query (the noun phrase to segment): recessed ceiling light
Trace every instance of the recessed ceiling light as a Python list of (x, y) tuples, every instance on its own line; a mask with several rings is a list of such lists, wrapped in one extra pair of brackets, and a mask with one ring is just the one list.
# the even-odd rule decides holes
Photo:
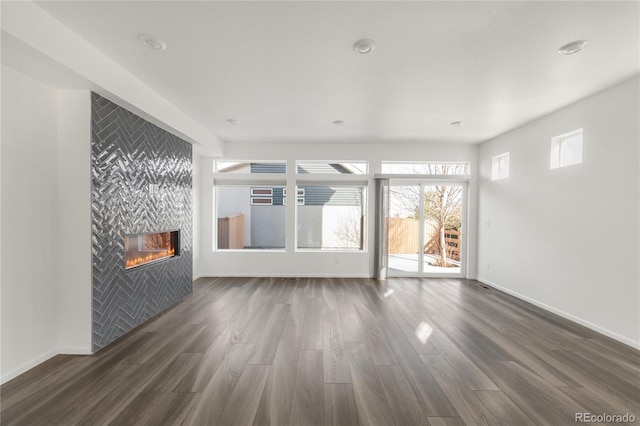
[(344, 125), (344, 121), (340, 120), (334, 120), (332, 124), (339, 127)]
[(237, 125), (238, 123), (239, 122), (235, 119), (231, 118), (227, 119), (226, 118), (226, 122), (231, 125)]
[(354, 43), (353, 48), (357, 53), (362, 54), (367, 54), (371, 52), (375, 49), (376, 45), (372, 40), (368, 39), (363, 39), (359, 40)]
[(451, 126), (454, 127), (459, 127), (464, 123), (461, 121), (454, 121), (448, 124)]
[(138, 38), (145, 46), (153, 50), (166, 50), (167, 46), (166, 42), (155, 37), (147, 34), (139, 34)]
[(588, 43), (586, 40), (579, 40), (567, 44), (560, 47), (556, 52), (560, 53), (564, 55), (570, 55), (578, 52), (582, 50)]

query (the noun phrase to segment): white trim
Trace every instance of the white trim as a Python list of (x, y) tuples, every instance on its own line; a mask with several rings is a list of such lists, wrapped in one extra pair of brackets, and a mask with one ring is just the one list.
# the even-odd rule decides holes
[(265, 186), (266, 183), (274, 186), (284, 186), (286, 183), (286, 179), (284, 174), (272, 174), (266, 173), (246, 174), (224, 173), (213, 173), (214, 185), (217, 186), (235, 186), (239, 185), (244, 186)]
[(22, 364), (16, 368), (6, 373), (3, 373), (0, 379), (0, 384), (3, 384), (11, 380), (44, 362), (59, 354), (55, 349), (32, 359)]
[(444, 182), (459, 181), (470, 181), (473, 179), (473, 175), (436, 175), (404, 174), (389, 174), (377, 173), (373, 175), (375, 179), (387, 179), (391, 180), (412, 182), (431, 181), (440, 181)]
[(640, 349), (640, 341), (636, 341), (605, 328), (597, 325), (561, 310), (548, 305), (535, 299), (531, 298), (509, 289), (492, 282), (482, 277), (476, 277), (477, 281), (524, 301), (532, 304), (542, 309), (560, 316), (570, 321), (577, 323), (605, 336), (609, 337), (619, 342), (627, 345), (636, 349)]
[(324, 174), (298, 174), (295, 180), (297, 185), (318, 185), (335, 186), (346, 185), (350, 186), (355, 185), (364, 186), (368, 186), (370, 177), (370, 175), (346, 175)]
[(206, 277), (210, 278), (231, 277), (263, 278), (295, 277), (302, 278), (374, 278), (371, 274), (323, 274), (307, 273), (303, 274), (299, 273), (247, 273), (241, 272), (243, 273), (205, 273), (200, 278)]
[[(470, 171), (471, 165), (470, 161), (386, 161), (384, 160), (380, 162), (380, 170), (382, 170), (385, 165), (398, 165), (421, 166), (426, 166), (424, 165), (433, 166), (458, 165), (465, 165), (467, 174)], [(425, 173), (408, 173), (409, 175), (418, 176), (428, 176), (433, 174)], [(455, 175), (445, 175), (448, 176), (457, 176)]]
[(69, 355), (92, 355), (92, 353), (90, 349), (81, 347), (62, 347), (58, 349), (58, 354)]

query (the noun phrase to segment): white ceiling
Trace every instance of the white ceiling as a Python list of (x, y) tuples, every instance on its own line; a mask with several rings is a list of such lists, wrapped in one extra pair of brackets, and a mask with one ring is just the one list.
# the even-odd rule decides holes
[[(37, 2), (41, 7), (204, 126), (227, 142), (272, 141), (318, 142), (448, 142), (471, 143), (484, 141), (618, 82), (640, 72), (639, 2), (512, 2), (482, 1), (460, 2), (290, 2), (80, 1), (58, 2)], [(142, 46), (137, 37), (141, 32), (155, 35), (168, 43), (167, 51), (153, 51)], [(556, 53), (557, 47), (580, 38), (590, 41), (585, 50), (567, 57)], [(351, 45), (360, 38), (372, 38), (378, 46), (370, 55), (357, 55)], [(450, 121), (464, 120), (462, 127), (449, 127)], [(238, 119), (238, 126), (225, 123), (228, 118)], [(346, 123), (338, 128), (330, 123), (340, 119)]]

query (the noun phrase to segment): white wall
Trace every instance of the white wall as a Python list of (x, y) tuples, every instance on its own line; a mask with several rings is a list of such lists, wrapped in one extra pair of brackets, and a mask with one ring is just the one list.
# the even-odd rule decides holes
[(90, 193), (90, 99), (88, 91), (59, 91), (2, 64), (2, 137), (1, 196), (2, 202), (1, 275), (2, 307), (1, 314), (2, 342), (1, 349), (0, 382), (5, 382), (58, 353), (91, 353), (91, 226)]
[(85, 354), (91, 352), (92, 303), (91, 210), (91, 110), (90, 92), (85, 90), (59, 90), (58, 95), (58, 210), (59, 250), (58, 248), (59, 278), (58, 302), (59, 306), (58, 351), (64, 353), (76, 353)]
[[(295, 223), (287, 222), (287, 248), (286, 252), (213, 251), (213, 157), (200, 157), (200, 185), (199, 198), (201, 221), (200, 229), (196, 230), (200, 238), (200, 264), (195, 272), (196, 276), (321, 276), (368, 277), (373, 275), (373, 260), (372, 243), (374, 235), (373, 222), (372, 181), (370, 181), (369, 194), (367, 239), (370, 249), (366, 252), (296, 252), (294, 239)], [(225, 160), (284, 160), (288, 161), (287, 190), (294, 194), (295, 160), (327, 160), (331, 161), (364, 160), (369, 161), (370, 173), (380, 173), (380, 161), (470, 161), (472, 174), (477, 175), (476, 165), (477, 145), (413, 144), (353, 144), (231, 143), (226, 145)], [(477, 261), (475, 248), (477, 191), (477, 180), (473, 179), (470, 184), (468, 243), (469, 247), (467, 276), (475, 277)], [(295, 205), (291, 202), (286, 206), (288, 217), (295, 217)]]
[[(478, 158), (480, 167), (478, 269), (479, 279), (634, 346), (640, 347), (639, 198), (640, 185), (639, 166), (639, 81), (636, 77), (481, 145)], [(553, 170), (549, 168), (550, 142), (551, 137), (579, 128), (584, 128), (583, 164)], [(510, 152), (510, 178), (491, 182), (491, 157), (504, 152)]]
[(3, 65), (2, 70), (2, 164), (1, 168), (2, 226), (1, 250), (2, 258), (2, 302), (1, 323), (2, 333), (1, 378), (3, 382), (56, 353), (58, 325), (58, 231), (57, 140), (57, 94), (55, 90)]

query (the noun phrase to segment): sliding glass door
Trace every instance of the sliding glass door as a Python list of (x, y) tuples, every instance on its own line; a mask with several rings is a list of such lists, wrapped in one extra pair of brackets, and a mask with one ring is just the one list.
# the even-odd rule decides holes
[(389, 187), (388, 244), (388, 258), (389, 276), (464, 276), (464, 255), (466, 251), (464, 233), (466, 218), (466, 182), (428, 182), (399, 183), (392, 180)]

